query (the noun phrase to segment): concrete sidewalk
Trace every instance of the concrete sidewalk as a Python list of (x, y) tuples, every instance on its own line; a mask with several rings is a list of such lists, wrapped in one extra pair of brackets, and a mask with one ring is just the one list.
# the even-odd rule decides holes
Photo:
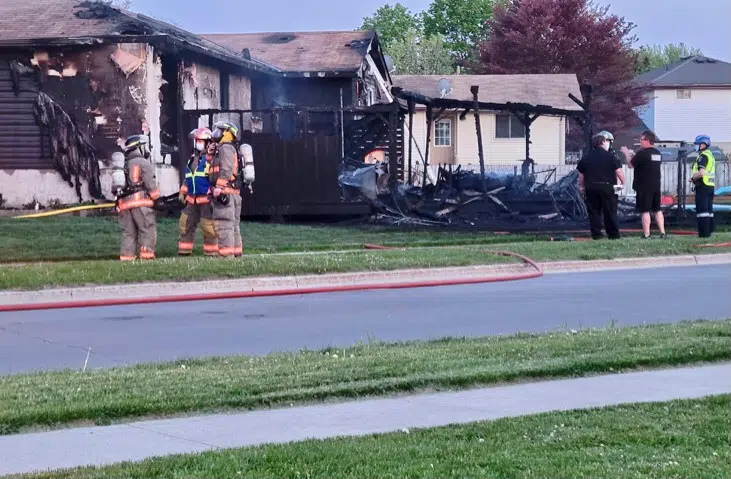
[(518, 416), (560, 410), (583, 409), (637, 402), (657, 402), (731, 393), (731, 363), (710, 366), (610, 375), (455, 392), (349, 402), (344, 403), (242, 413), (139, 422), (123, 425), (82, 428), (30, 434), (0, 437), (0, 474), (15, 474), (88, 465), (102, 465), (125, 461), (137, 461), (156, 456), (229, 448), (339, 436), (355, 436), (397, 431), (407, 428), (424, 428)]
[[(361, 272), (272, 277), (254, 277), (235, 279), (196, 281), (183, 283), (176, 282), (142, 283), (59, 288), (50, 288), (37, 291), (0, 291), (0, 306), (80, 301), (93, 301), (123, 298), (136, 299), (179, 296), (183, 298), (199, 294), (245, 292), (263, 292), (333, 287), (349, 285), (359, 286), (396, 284), (416, 281), (437, 281), (468, 280), (478, 278), (496, 278), (535, 271), (533, 267), (515, 259), (508, 263), (460, 267), (430, 268)], [(544, 262), (539, 264), (545, 274), (587, 272), (616, 269), (626, 269), (723, 264), (731, 264), (731, 253), (709, 254), (603, 260)]]

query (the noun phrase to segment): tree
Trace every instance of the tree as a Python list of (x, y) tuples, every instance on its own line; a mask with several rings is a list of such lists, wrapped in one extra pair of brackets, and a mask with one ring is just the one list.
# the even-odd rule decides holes
[(452, 52), (457, 63), (464, 65), (474, 52), (477, 45), (486, 38), (486, 23), (492, 16), (494, 0), (434, 0), (423, 15), (424, 32), (426, 36), (440, 35), (444, 37), (447, 48)]
[(402, 39), (394, 42), (387, 52), (392, 56), (397, 74), (430, 75), (445, 75), (454, 74), (454, 69), (452, 56), (445, 46), (444, 41), (440, 36), (425, 37), (418, 30), (411, 28)]
[[(591, 108), (596, 128), (618, 131), (631, 125), (635, 108), (646, 103), (643, 87), (633, 82), (635, 57), (632, 45), (636, 39), (631, 33), (635, 26), (616, 16), (607, 14), (609, 8), (597, 8), (591, 0), (512, 0), (496, 6), (488, 26), (492, 37), (481, 45), (480, 72), (494, 74), (576, 74), (580, 83), (590, 83), (593, 89)], [(578, 135), (571, 135), (571, 140), (578, 140)]]
[(642, 74), (675, 62), (687, 57), (699, 55), (704, 55), (701, 50), (687, 45), (682, 42), (678, 44), (671, 43), (663, 46), (659, 45), (654, 45), (650, 46), (646, 45), (641, 47), (636, 51), (637, 55), (635, 70), (637, 74)]
[(363, 19), (361, 30), (375, 30), (379, 37), (381, 44), (384, 49), (388, 49), (393, 43), (404, 39), (407, 33), (411, 30), (421, 31), (422, 26), (420, 16), (412, 14), (411, 11), (400, 3), (396, 3), (393, 7), (387, 4), (381, 7), (372, 15)]

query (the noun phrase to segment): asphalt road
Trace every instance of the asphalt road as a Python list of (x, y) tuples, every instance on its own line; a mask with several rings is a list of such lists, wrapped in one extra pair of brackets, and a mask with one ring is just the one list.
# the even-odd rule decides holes
[(620, 325), (731, 317), (731, 268), (727, 265), (545, 275), (538, 279), (492, 284), (246, 299), (10, 313), (0, 313), (0, 374), (13, 374), (38, 369), (83, 368), (90, 347), (88, 367), (92, 368), (202, 356), (235, 354), (264, 354), (274, 351), (351, 345), (359, 341), (427, 339), (448, 336), (480, 336), (522, 332), (541, 332), (558, 329), (604, 326), (613, 322)]

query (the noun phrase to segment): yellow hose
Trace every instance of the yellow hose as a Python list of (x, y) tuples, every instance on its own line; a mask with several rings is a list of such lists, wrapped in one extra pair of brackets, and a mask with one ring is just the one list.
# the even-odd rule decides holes
[(79, 211), (95, 209), (99, 209), (114, 208), (116, 203), (105, 203), (103, 204), (98, 204), (92, 205), (80, 206), (40, 213), (27, 215), (17, 216), (13, 218), (17, 219), (24, 219), (39, 218), (51, 216)]

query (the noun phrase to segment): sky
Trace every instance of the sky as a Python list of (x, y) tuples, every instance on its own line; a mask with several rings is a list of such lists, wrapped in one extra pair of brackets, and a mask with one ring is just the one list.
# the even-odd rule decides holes
[[(199, 33), (276, 32), (331, 30), (351, 30), (360, 27), (363, 18), (371, 14), (386, 2), (382, 0), (266, 0), (262, 1), (236, 0), (225, 2), (204, 2), (189, 0), (133, 0), (132, 10), (174, 23), (187, 30)], [(701, 49), (706, 56), (731, 62), (731, 0), (597, 0), (598, 4), (609, 5), (611, 13), (618, 15), (637, 25), (634, 32), (638, 39), (636, 46), (643, 44), (662, 44), (682, 42)], [(428, 8), (430, 0), (399, 0), (414, 13)], [(211, 12), (201, 12), (201, 4), (208, 8), (220, 6), (220, 10)]]

